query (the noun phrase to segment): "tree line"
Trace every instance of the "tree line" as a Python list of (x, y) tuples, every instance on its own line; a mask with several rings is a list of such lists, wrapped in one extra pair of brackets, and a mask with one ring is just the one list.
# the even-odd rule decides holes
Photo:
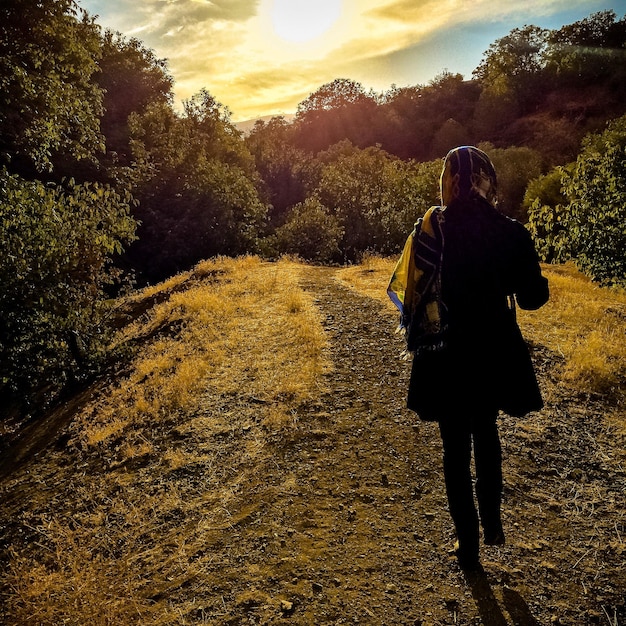
[(103, 29), (72, 0), (6, 0), (0, 9), (0, 239), (4, 253), (0, 269), (0, 400), (40, 403), (76, 378), (103, 366), (116, 297), (134, 285), (158, 281), (212, 256), (258, 253), (270, 258), (289, 252), (317, 262), (351, 262), (367, 251), (396, 254), (416, 218), (438, 201), (438, 178), (443, 155), (454, 146), (473, 143), (488, 151), (499, 173), (501, 210), (529, 224), (545, 261), (575, 258), (586, 273), (606, 283), (620, 283), (626, 274), (622, 252), (625, 235), (624, 163), (626, 92), (626, 20), (607, 10), (555, 31), (527, 25), (492, 43), (470, 80), (445, 71), (426, 85), (395, 87), (378, 94), (349, 79), (338, 79), (320, 87), (300, 104), (293, 122), (280, 117), (257, 123), (246, 137), (235, 128), (227, 109), (204, 89), (185, 102), (180, 112), (173, 107), (173, 81), (166, 64), (137, 39)]

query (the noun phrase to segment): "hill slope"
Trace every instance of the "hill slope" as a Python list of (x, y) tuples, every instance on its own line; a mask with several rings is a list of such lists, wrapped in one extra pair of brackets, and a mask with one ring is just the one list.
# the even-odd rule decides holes
[[(597, 395), (584, 397), (563, 384), (560, 373), (563, 357), (540, 340), (541, 314), (526, 323), (547, 403), (546, 410), (525, 420), (501, 419), (505, 476), (504, 517), (508, 545), (483, 550), (484, 576), (464, 577), (449, 554), (454, 538), (446, 509), (437, 426), (421, 424), (403, 408), (409, 365), (398, 358), (402, 341), (393, 334), (396, 319), (390, 307), (367, 295), (355, 271), (245, 261), (208, 264), (143, 298), (147, 306), (124, 332), (142, 347), (127, 368), (111, 381), (100, 381), (90, 398), (48, 448), (2, 476), (1, 554), (8, 567), (3, 579), (1, 617), (6, 624), (408, 624), (612, 624), (624, 623), (626, 515), (623, 506), (626, 483), (624, 436)], [(381, 286), (388, 267), (355, 270)]]

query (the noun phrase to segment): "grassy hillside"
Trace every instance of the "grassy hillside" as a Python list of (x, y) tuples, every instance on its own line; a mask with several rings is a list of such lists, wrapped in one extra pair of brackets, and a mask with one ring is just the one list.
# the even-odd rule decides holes
[[(0, 622), (8, 624), (170, 624), (319, 623), (322, 608), (301, 608), (327, 597), (343, 607), (328, 624), (351, 615), (353, 595), (365, 589), (374, 569), (359, 571), (350, 582), (337, 572), (323, 573), (323, 544), (314, 543), (315, 513), (329, 495), (340, 499), (333, 511), (347, 524), (362, 523), (353, 538), (363, 538), (344, 574), (370, 554), (384, 559), (392, 535), (376, 534), (365, 516), (374, 495), (345, 506), (362, 466), (358, 447), (368, 445), (360, 423), (372, 401), (358, 400), (379, 393), (364, 386), (363, 377), (335, 380), (334, 367), (350, 375), (350, 361), (331, 359), (329, 335), (340, 323), (334, 315), (322, 316), (318, 300), (303, 287), (313, 268), (293, 262), (266, 263), (247, 257), (210, 261), (125, 301), (117, 313), (127, 321), (115, 341), (129, 353), (124, 370), (97, 384), (68, 427), (42, 453), (1, 478), (2, 507), (0, 553), (7, 567), (0, 583)], [(545, 268), (552, 290), (551, 302), (538, 312), (519, 314), (532, 347), (549, 405), (557, 405), (559, 394), (600, 403), (606, 417), (602, 428), (619, 442), (626, 433), (624, 394), (626, 347), (623, 340), (626, 294), (599, 289), (568, 267)], [(364, 296), (359, 302), (382, 300), (393, 262), (373, 257), (359, 267), (323, 271)], [(366, 471), (384, 505), (374, 508), (389, 519), (389, 527), (405, 528), (385, 507), (409, 504), (385, 494), (390, 478)], [(450, 595), (433, 602), (435, 615), (445, 614), (456, 591), (449, 581), (436, 582), (438, 565), (425, 572), (434, 578), (429, 587)], [(410, 443), (399, 429), (396, 443), (390, 429), (383, 438), (384, 453)], [(332, 433), (329, 419), (334, 413), (348, 415), (345, 434)], [(306, 431), (309, 440), (298, 470), (290, 459)], [(398, 363), (384, 361), (387, 391), (397, 377)], [(611, 552), (615, 559), (624, 551), (617, 518)], [(291, 507), (298, 511), (299, 522), (279, 520), (274, 516)], [(345, 483), (330, 458), (331, 452), (346, 460)], [(392, 603), (400, 583), (382, 585), (381, 595)], [(304, 570), (325, 580), (307, 592)], [(330, 516), (322, 523), (330, 537), (351, 536), (335, 530)], [(445, 529), (445, 511), (427, 509), (426, 520), (441, 519)], [(314, 465), (312, 460), (335, 434), (339, 438)], [(355, 332), (369, 333), (363, 325), (346, 331), (350, 350)], [(533, 555), (540, 549), (527, 539), (520, 549)], [(296, 536), (299, 550), (280, 557)], [(313, 485), (310, 500), (304, 501), (304, 479)], [(526, 584), (512, 568), (506, 580)], [(415, 477), (398, 476), (407, 492)], [(381, 350), (379, 340), (370, 340), (368, 351)], [(395, 411), (386, 400), (380, 415)], [(377, 611), (359, 602), (364, 615)], [(434, 493), (441, 507), (441, 487)], [(343, 392), (339, 404), (331, 398)]]

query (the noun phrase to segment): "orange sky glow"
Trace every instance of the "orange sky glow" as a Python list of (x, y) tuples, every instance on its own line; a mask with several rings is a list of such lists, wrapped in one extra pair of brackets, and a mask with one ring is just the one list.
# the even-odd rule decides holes
[(388, 90), (393, 83), (399, 86), (425, 84), (445, 70), (469, 77), (490, 44), (513, 29), (529, 23), (554, 29), (610, 7), (592, 0), (509, 0), (502, 2), (448, 0), (79, 0), (79, 6), (97, 17), (99, 25), (139, 39), (160, 58), (166, 58), (173, 78), (176, 101), (181, 102), (204, 88), (231, 111), (233, 122), (265, 116), (295, 113), (298, 104), (319, 87), (337, 78), (353, 79), (378, 92)]

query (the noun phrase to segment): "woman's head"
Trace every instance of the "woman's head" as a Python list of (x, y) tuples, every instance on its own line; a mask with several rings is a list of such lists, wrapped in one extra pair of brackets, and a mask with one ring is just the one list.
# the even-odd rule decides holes
[(461, 146), (450, 151), (446, 156), (441, 176), (440, 183), (442, 205), (447, 206), (457, 200), (465, 201), (480, 197), (484, 198), (494, 206), (496, 205), (497, 181), (495, 170), (488, 156), (480, 150), (471, 146)]

